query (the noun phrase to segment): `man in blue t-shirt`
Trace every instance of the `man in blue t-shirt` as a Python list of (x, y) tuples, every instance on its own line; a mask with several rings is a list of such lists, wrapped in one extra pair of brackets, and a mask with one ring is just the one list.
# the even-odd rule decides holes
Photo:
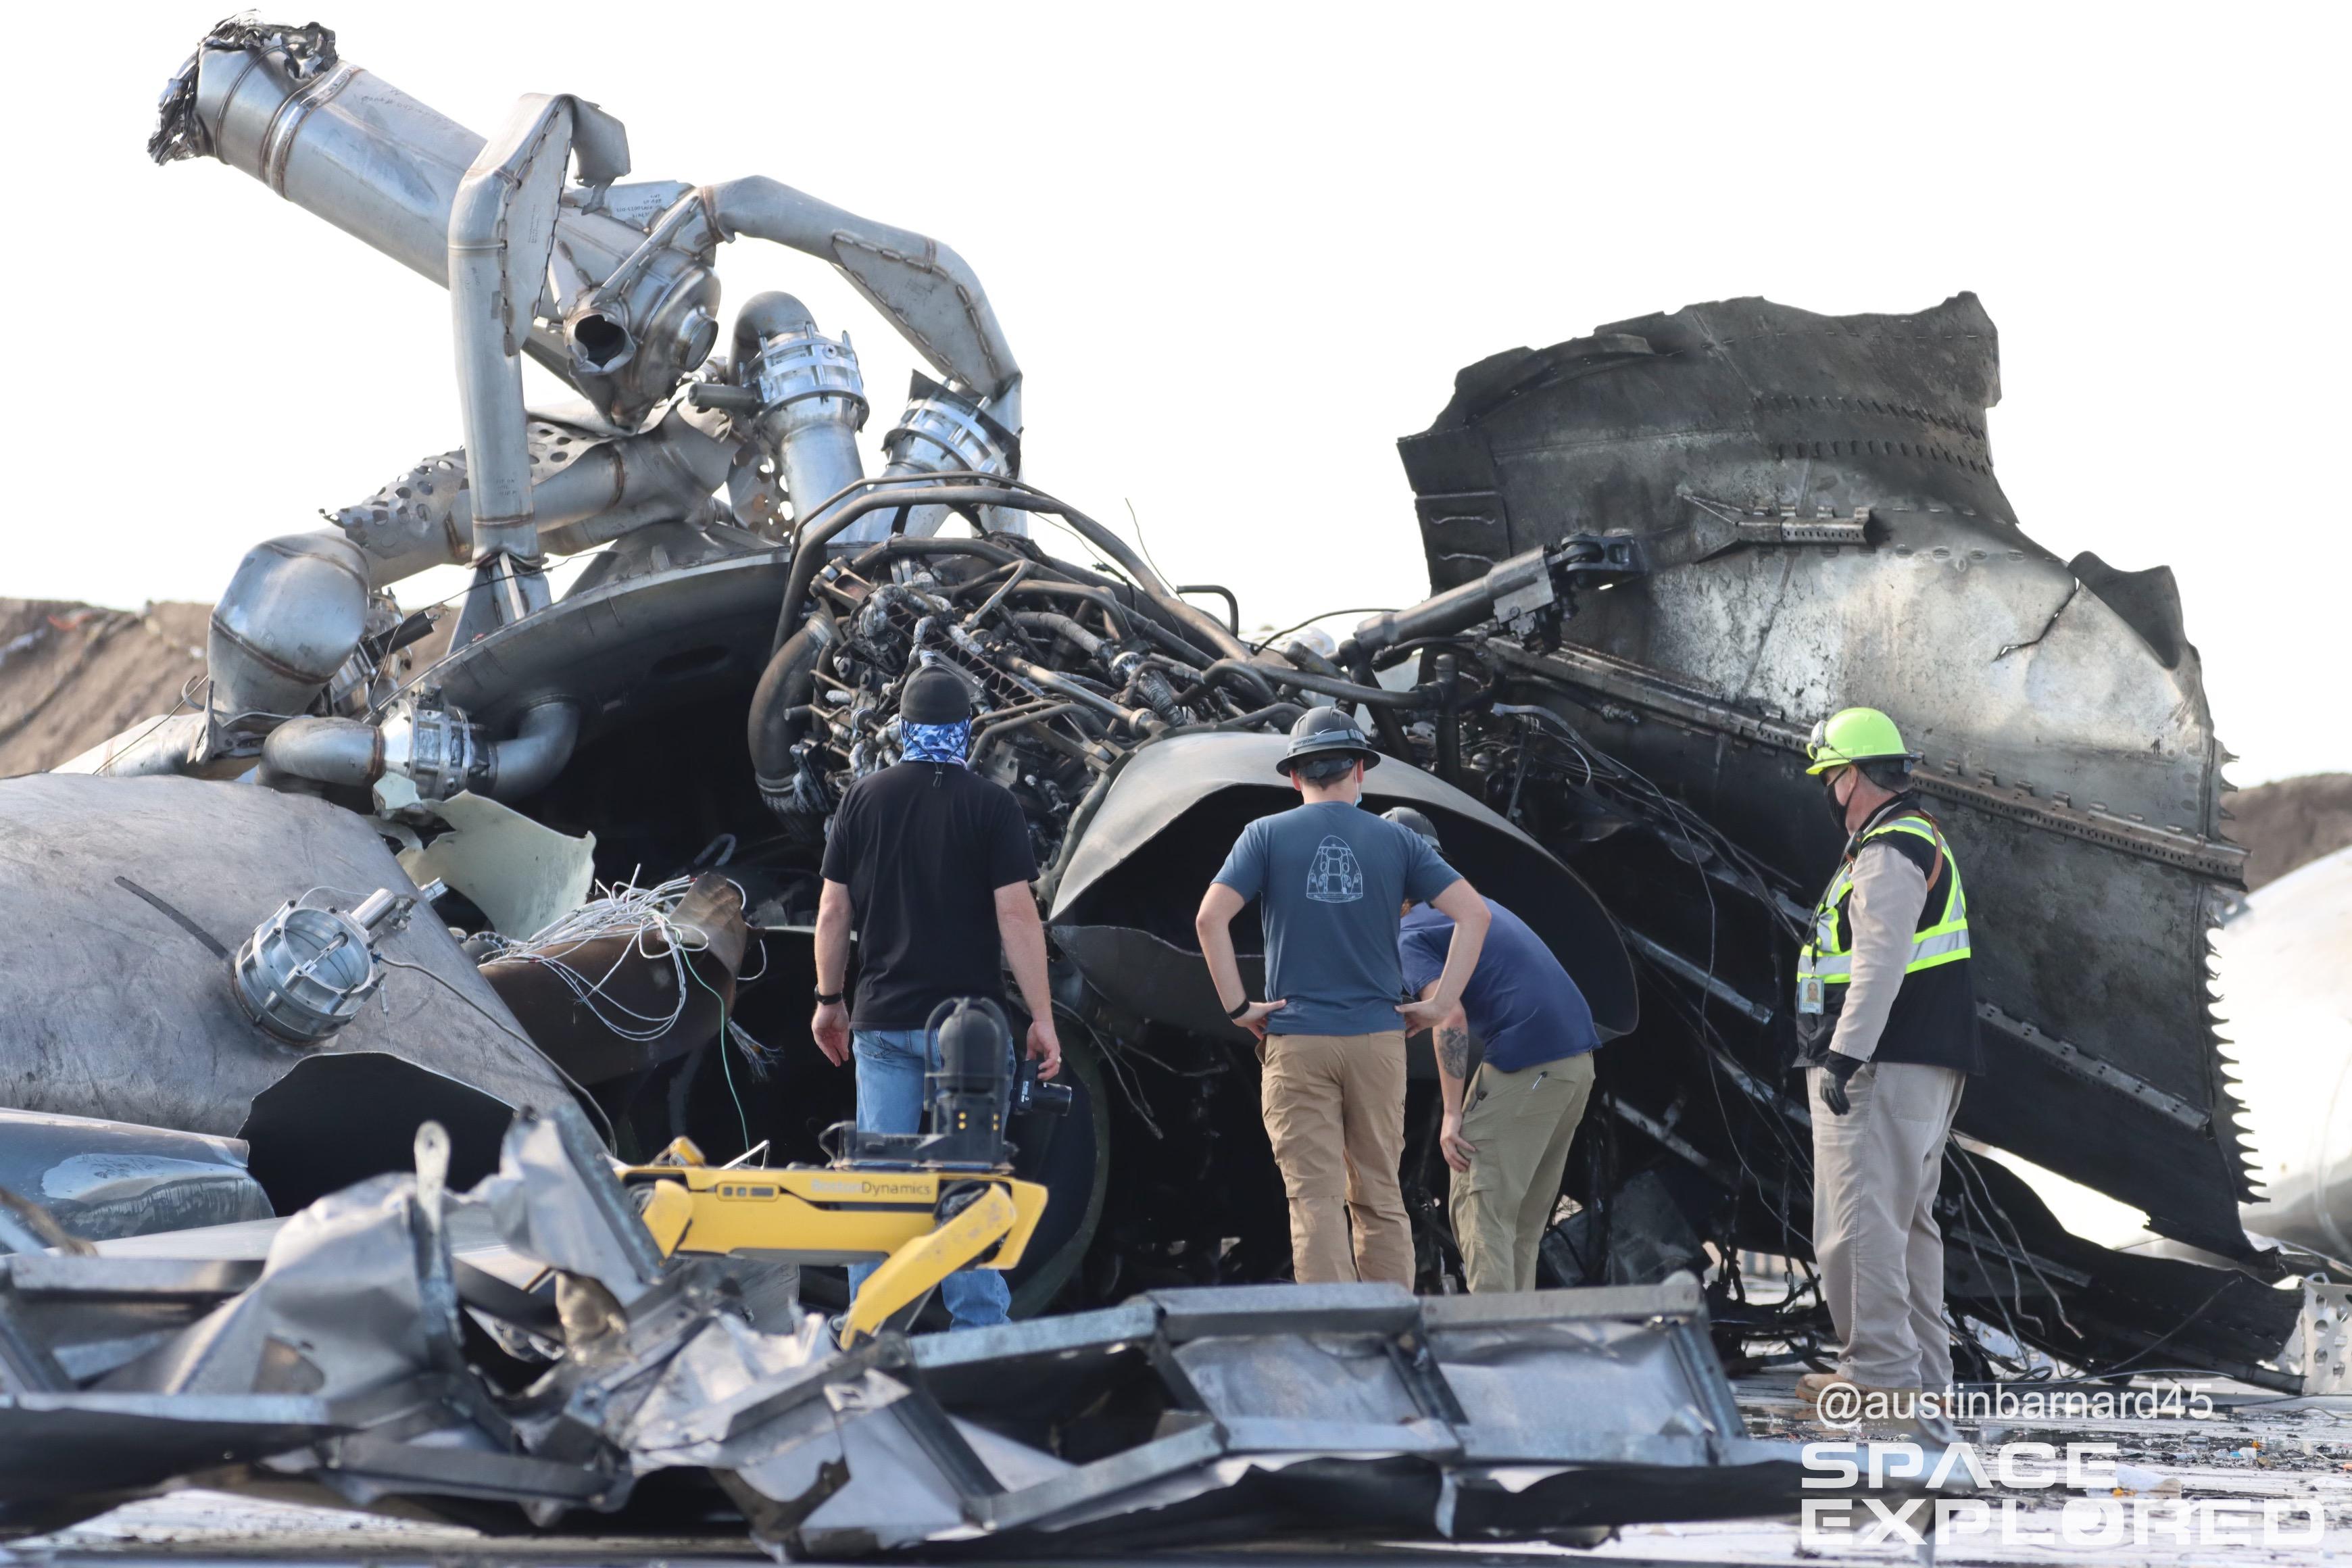
[[(1287, 754), (1276, 765), (1303, 797), (1299, 806), (1248, 825), (1202, 902), (1195, 927), (1221, 1001), (1234, 1023), (1260, 1040), (1263, 1111), (1289, 1204), (1295, 1278), (1304, 1284), (1375, 1279), (1412, 1285), (1413, 1251), (1398, 1175), (1403, 1140), (1406, 1031), (1430, 1027), (1454, 1008), (1475, 965), (1488, 914), (1477, 893), (1417, 836), (1359, 807), (1364, 771), (1380, 760), (1359, 726), (1338, 708), (1313, 708), (1295, 724)], [(1433, 903), (1458, 923), (1424, 1000), (1406, 1002), (1396, 938), (1403, 903)], [(1235, 960), (1229, 923), (1253, 899), (1259, 900), (1270, 1000), (1249, 999)]]
[[(1433, 1037), (1444, 1104), (1440, 1148), (1453, 1171), (1450, 1212), (1470, 1291), (1534, 1289), (1538, 1250), (1559, 1194), (1571, 1141), (1594, 1084), (1593, 1051), (1601, 1044), (1589, 1005), (1574, 982), (1538, 935), (1509, 910), (1486, 899), (1490, 922), (1475, 967), (1455, 1006), (1435, 1024)], [(1415, 902), (1403, 912), (1399, 939), (1403, 982), (1410, 994), (1437, 996), (1455, 927), (1444, 910)], [(1400, 806), (1385, 816), (1423, 838), (1433, 853), (1441, 848), (1433, 825), (1419, 811)], [(1483, 1059), (1465, 1097), (1470, 1036), (1474, 1030), (1483, 1046)]]

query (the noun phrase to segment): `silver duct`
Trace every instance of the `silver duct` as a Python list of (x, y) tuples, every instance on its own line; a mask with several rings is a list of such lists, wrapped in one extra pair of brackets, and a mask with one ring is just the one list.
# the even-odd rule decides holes
[(473, 553), (478, 562), (501, 554), (535, 566), (541, 555), (533, 509), (520, 351), (553, 240), (555, 209), (570, 150), (573, 119), (567, 100), (526, 98), (498, 140), (486, 144), (459, 184), (446, 230), (447, 272), (472, 510)]
[[(278, 33), (227, 23), (208, 37), (166, 90), (161, 125), (149, 148), (159, 162), (207, 154), (263, 182), (284, 197), (444, 287), (451, 283), (451, 220), (460, 189), (487, 141), (335, 54), (331, 35)], [(534, 313), (565, 322), (562, 331), (531, 325), (518, 347), (581, 389), (614, 423), (632, 428), (710, 353), (715, 338), (716, 277), (688, 251), (700, 237), (675, 226), (654, 245), (646, 231), (664, 207), (692, 197), (691, 186), (671, 184), (604, 187), (594, 203), (563, 206), (553, 217), (559, 298), (546, 281), (546, 256), (514, 308), (527, 326)], [(575, 100), (563, 100), (582, 158), (604, 183), (626, 174), (625, 139), (616, 121)], [(550, 101), (530, 102), (535, 115)]]
[(822, 336), (806, 307), (793, 295), (769, 291), (745, 302), (733, 329), (731, 378), (738, 385), (756, 391), (761, 406), (751, 426), (760, 438), (773, 448), (782, 489), (797, 517), (804, 517), (864, 476), (856, 437), (869, 414), (859, 366), (845, 332), (839, 341)]
[(322, 531), (269, 540), (247, 552), (212, 613), (206, 650), (211, 686), (209, 708), (217, 743), (230, 751), (289, 716), (301, 713), (356, 648), (365, 628), (369, 588), (363, 552), (341, 535)]
[(207, 713), (165, 714), (142, 720), (121, 732), (49, 770), (54, 773), (124, 777), (160, 776), (181, 773), (203, 757), (209, 727)]
[(720, 239), (750, 235), (827, 259), (943, 375), (993, 397), (1016, 382), (1021, 372), (974, 272), (953, 249), (918, 233), (872, 222), (769, 178), (756, 176), (702, 187), (698, 195)]
[(353, 719), (310, 716), (288, 721), (270, 734), (263, 744), (260, 783), (279, 788), (295, 780), (308, 784), (364, 789), (392, 773), (409, 778), (424, 799), (444, 799), (468, 789), (502, 800), (523, 799), (543, 788), (560, 773), (576, 746), (583, 714), (576, 703), (555, 699), (526, 709), (512, 738), (492, 743), (483, 740), (478, 727), (442, 710), (423, 710), (396, 714), (382, 726)]
[[(593, 548), (647, 523), (676, 520), (699, 523), (717, 510), (711, 491), (726, 479), (732, 446), (707, 434), (673, 409), (649, 433), (617, 437), (593, 424), (591, 411), (576, 403), (564, 412), (534, 414), (527, 426), (532, 507), (541, 545), (549, 553), (568, 554)], [(363, 500), (337, 510), (331, 520), (366, 552), (370, 584), (380, 588), (433, 566), (470, 561), (474, 492), (463, 451), (425, 458)]]
[[(992, 407), (963, 392), (937, 383), (919, 374), (913, 379), (908, 405), (898, 423), (884, 438), (884, 451), (889, 461), (883, 474), (885, 480), (940, 472), (963, 471), (998, 477), (1017, 476), (1017, 433), (994, 417)], [(894, 512), (875, 512), (858, 521), (835, 539), (835, 544), (854, 547), (900, 532), (912, 536), (934, 536), (952, 515), (944, 505), (907, 508), (902, 523)], [(990, 531), (1027, 532), (1026, 514), (989, 509)], [(1018, 383), (1006, 395), (1017, 413)]]

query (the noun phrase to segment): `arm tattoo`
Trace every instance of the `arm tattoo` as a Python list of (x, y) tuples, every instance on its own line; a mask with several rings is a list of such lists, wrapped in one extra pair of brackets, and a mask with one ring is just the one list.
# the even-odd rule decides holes
[(1441, 1069), (1449, 1077), (1461, 1079), (1466, 1077), (1469, 1037), (1465, 1029), (1441, 1026), (1434, 1031), (1433, 1045)]

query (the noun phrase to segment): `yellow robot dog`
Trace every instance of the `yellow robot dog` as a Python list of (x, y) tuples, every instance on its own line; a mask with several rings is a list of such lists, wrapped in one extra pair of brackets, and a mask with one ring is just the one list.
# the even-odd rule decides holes
[[(884, 1260), (860, 1289), (840, 1331), (845, 1348), (870, 1337), (957, 1269), (972, 1264), (1003, 1270), (1017, 1265), (1046, 1207), (1046, 1188), (1012, 1176), (1005, 1126), (1011, 1106), (1010, 1032), (1001, 1013), (988, 1001), (960, 1000), (943, 1005), (929, 1023), (940, 1066), (927, 1076), (929, 1131), (908, 1134), (866, 1133), (845, 1122), (828, 1130), (825, 1142), (836, 1156), (830, 1165), (765, 1169), (709, 1165), (690, 1141), (680, 1138), (653, 1164), (625, 1168), (620, 1174), (662, 1253), (751, 1254), (808, 1265)], [(1024, 1084), (1031, 1109), (1058, 1115), (1072, 1098), (1066, 1086)]]

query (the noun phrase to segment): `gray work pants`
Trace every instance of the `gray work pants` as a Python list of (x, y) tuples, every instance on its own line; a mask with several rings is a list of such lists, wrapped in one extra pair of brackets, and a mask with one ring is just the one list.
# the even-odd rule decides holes
[(1852, 1110), (1841, 1118), (1821, 1099), (1824, 1072), (1817, 1067), (1807, 1072), (1814, 1159), (1814, 1249), (1833, 1324), (1842, 1340), (1841, 1370), (1856, 1382), (1874, 1387), (1947, 1390), (1952, 1376), (1950, 1341), (1943, 1317), (1944, 1247), (1933, 1212), (1946, 1145), (1961, 1097), (1966, 1077), (1953, 1068), (1874, 1062), (1862, 1068), (1847, 1083)]

